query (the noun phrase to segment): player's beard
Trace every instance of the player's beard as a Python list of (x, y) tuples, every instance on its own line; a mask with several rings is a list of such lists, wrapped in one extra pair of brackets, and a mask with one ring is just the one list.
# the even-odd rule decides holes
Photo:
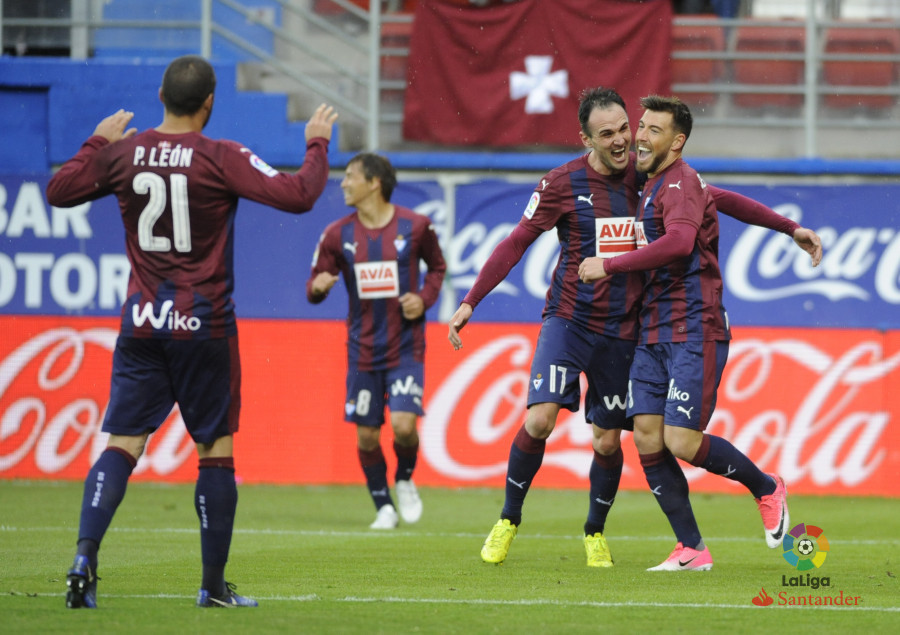
[(652, 153), (648, 160), (644, 162), (638, 161), (636, 165), (637, 169), (642, 172), (648, 174), (655, 174), (666, 158), (667, 154)]

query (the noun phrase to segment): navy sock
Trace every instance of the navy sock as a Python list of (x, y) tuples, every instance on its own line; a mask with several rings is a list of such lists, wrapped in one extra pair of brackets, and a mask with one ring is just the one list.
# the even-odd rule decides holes
[(400, 445), (395, 441), (393, 444), (394, 451), (397, 458), (397, 466), (395, 472), (395, 482), (401, 480), (411, 480), (416, 465), (419, 447), (418, 441), (415, 445), (409, 446), (404, 446)]
[(762, 471), (745, 455), (728, 441), (718, 436), (704, 434), (700, 447), (690, 463), (695, 466), (703, 468), (710, 472), (739, 482), (745, 486), (752, 494), (756, 498), (772, 494), (775, 490), (776, 485), (773, 479)]
[(380, 446), (371, 451), (358, 450), (358, 457), (365, 476), (368, 489), (376, 510), (387, 504), (393, 505), (387, 482), (387, 467), (384, 455)]
[(623, 466), (623, 453), (620, 446), (612, 455), (601, 455), (595, 451), (589, 472), (590, 490), (590, 499), (587, 520), (584, 527), (585, 535), (591, 535), (604, 531), (606, 518), (614, 501), (618, 489)]
[(226, 594), (224, 574), (230, 548), (238, 496), (235, 480), (233, 457), (200, 459), (195, 491), (195, 507), (200, 523), (201, 552), (203, 569), (202, 587), (216, 597), (220, 597)]
[(78, 547), (78, 554), (87, 556), (91, 566), (96, 570), (97, 562), (97, 551), (117, 509), (124, 497), (128, 481), (136, 462), (133, 456), (118, 448), (106, 448), (91, 468), (85, 480), (80, 520)]
[(520, 429), (513, 441), (510, 452), (505, 490), (505, 501), (501, 514), (501, 518), (508, 519), (512, 524), (519, 525), (521, 521), (522, 510), (525, 499), (533, 479), (542, 464), (546, 442), (542, 439), (535, 439), (529, 435), (524, 425)]
[(675, 457), (665, 449), (659, 452), (640, 456), (641, 464), (648, 484), (657, 501), (668, 520), (678, 541), (687, 547), (695, 548), (702, 545), (702, 538), (691, 507), (687, 481)]

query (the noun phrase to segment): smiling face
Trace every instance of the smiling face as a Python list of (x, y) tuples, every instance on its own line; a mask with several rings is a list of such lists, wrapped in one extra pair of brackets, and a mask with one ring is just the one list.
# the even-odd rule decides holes
[(684, 134), (676, 132), (674, 125), (673, 115), (668, 112), (646, 110), (641, 118), (636, 136), (637, 168), (652, 177), (670, 165), (677, 158), (686, 138)]
[(632, 135), (628, 120), (627, 114), (623, 108), (617, 104), (613, 104), (605, 108), (595, 108), (591, 111), (588, 121), (588, 128), (591, 132), (590, 137), (581, 130), (580, 135), (584, 145), (591, 150), (590, 163), (601, 174), (608, 175), (620, 173), (626, 169), (629, 159), (629, 151), (632, 140)]
[(358, 160), (348, 164), (346, 168), (344, 177), (340, 185), (344, 196), (344, 202), (349, 206), (358, 207), (360, 203), (375, 192), (381, 187), (378, 178), (367, 180), (362, 168), (362, 164)]

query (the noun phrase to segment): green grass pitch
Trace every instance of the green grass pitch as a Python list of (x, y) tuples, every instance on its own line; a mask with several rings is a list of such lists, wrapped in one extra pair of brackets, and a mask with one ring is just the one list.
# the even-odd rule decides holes
[[(802, 574), (788, 564), (779, 549), (767, 549), (756, 507), (750, 496), (694, 494), (694, 510), (716, 565), (710, 572), (646, 572), (666, 557), (675, 544), (670, 528), (649, 491), (620, 492), (608, 520), (606, 532), (616, 567), (598, 570), (586, 568), (581, 535), (587, 504), (587, 492), (534, 488), (527, 499), (522, 527), (503, 566), (483, 564), (478, 550), (502, 507), (502, 489), (420, 489), (426, 510), (420, 523), (386, 533), (367, 529), (375, 513), (363, 486), (307, 487), (242, 486), (227, 576), (241, 593), (260, 600), (259, 609), (201, 610), (193, 606), (200, 578), (199, 534), (193, 504), (193, 486), (132, 483), (100, 551), (98, 611), (65, 609), (65, 574), (74, 554), (82, 485), (74, 482), (0, 481), (0, 633), (393, 633), (761, 633), (873, 633), (900, 631), (900, 501), (894, 499), (789, 496), (792, 525), (802, 521), (822, 528), (830, 547), (822, 567)], [(858, 606), (816, 606), (827, 597), (858, 598)], [(775, 602), (762, 608), (751, 601), (763, 591)], [(781, 604), (800, 599), (812, 605)]]

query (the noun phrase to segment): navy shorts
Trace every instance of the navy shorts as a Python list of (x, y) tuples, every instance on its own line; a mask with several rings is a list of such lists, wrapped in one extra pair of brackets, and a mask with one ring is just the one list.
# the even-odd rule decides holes
[(556, 403), (573, 412), (579, 409), (581, 397), (580, 374), (584, 373), (587, 379), (587, 391), (585, 397), (585, 420), (605, 429), (631, 429), (631, 423), (626, 420), (626, 400), (629, 371), (636, 343), (631, 340), (618, 339), (597, 333), (559, 317), (550, 317), (543, 322), (532, 361), (527, 403), (528, 407), (540, 403)]
[(392, 412), (409, 412), (421, 417), (424, 413), (423, 405), (424, 365), (419, 362), (380, 371), (361, 371), (353, 369), (348, 372), (346, 381), (347, 393), (345, 404), (345, 421), (365, 426), (378, 427), (385, 423), (385, 407), (389, 407)]
[(188, 432), (195, 443), (209, 444), (219, 438), (237, 432), (240, 406), (241, 370), (237, 335), (227, 338), (191, 340), (151, 339), (119, 336), (114, 350), (110, 398), (102, 429), (109, 434), (136, 436), (156, 431), (167, 418), (176, 402)]
[(727, 360), (729, 345), (727, 341), (663, 343), (637, 346), (630, 374), (628, 406), (628, 417), (640, 414), (652, 414), (663, 415), (665, 425), (689, 428), (702, 431), (706, 429), (716, 405), (716, 393)]

